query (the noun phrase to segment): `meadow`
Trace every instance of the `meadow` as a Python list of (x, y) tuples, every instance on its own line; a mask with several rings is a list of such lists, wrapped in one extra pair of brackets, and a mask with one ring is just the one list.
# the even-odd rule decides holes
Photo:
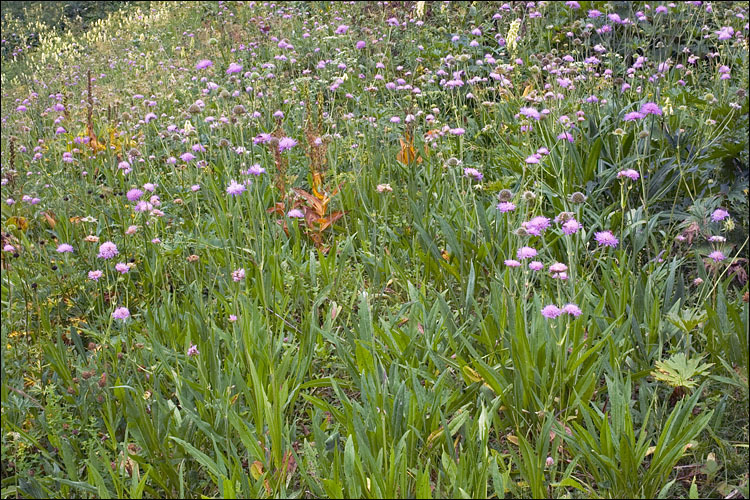
[(5, 498), (386, 498), (748, 498), (748, 154), (748, 3), (744, 2), (122, 2), (85, 22), (59, 23), (5, 9), (2, 22), (1, 204), (2, 399), (0, 497)]

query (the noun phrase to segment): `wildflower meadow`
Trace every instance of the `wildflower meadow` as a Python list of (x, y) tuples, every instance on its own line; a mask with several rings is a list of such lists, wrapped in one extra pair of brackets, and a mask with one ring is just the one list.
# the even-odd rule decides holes
[(748, 17), (748, 2), (441, 2), (150, 2), (116, 2), (97, 13), (97, 2), (64, 2), (59, 15), (43, 17), (40, 2), (3, 2), (1, 132), (2, 383), (0, 488), (2, 498), (748, 498)]

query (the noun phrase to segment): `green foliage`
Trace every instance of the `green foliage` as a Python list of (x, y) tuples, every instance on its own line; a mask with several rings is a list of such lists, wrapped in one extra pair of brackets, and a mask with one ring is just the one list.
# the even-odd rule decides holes
[[(748, 88), (747, 7), (740, 2), (704, 3), (582, 2), (578, 10), (561, 3), (417, 2), (362, 3), (300, 2), (54, 2), (31, 6), (3, 2), (1, 320), (2, 400), (0, 497), (234, 498), (284, 497), (413, 498), (747, 497), (748, 480)], [(100, 256), (99, 246), (109, 240), (119, 248), (113, 259)], [(661, 112), (629, 119), (648, 102)], [(535, 216), (550, 223), (543, 232), (528, 224)], [(298, 143), (280, 152), (284, 136)], [(718, 41), (726, 26), (735, 34)]]

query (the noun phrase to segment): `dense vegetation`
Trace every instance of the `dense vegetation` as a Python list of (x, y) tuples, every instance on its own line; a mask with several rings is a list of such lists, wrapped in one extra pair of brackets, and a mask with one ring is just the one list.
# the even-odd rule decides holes
[(104, 18), (71, 25), (2, 9), (2, 458), (1, 497), (615, 497), (748, 497), (748, 4), (743, 2), (462, 2), (152, 2), (113, 6)]

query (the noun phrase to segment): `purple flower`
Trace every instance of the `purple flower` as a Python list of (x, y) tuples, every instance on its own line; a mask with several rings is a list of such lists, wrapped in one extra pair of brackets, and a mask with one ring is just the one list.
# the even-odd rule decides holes
[(520, 267), (521, 265), (521, 263), (516, 260), (510, 259), (506, 259), (505, 261), (504, 259), (504, 264), (509, 267)]
[(361, 40), (356, 43), (356, 48), (359, 49), (364, 49), (366, 46), (366, 42)]
[(525, 246), (518, 249), (517, 252), (517, 258), (520, 260), (537, 256), (538, 253), (536, 249), (531, 247)]
[(213, 62), (212, 61), (207, 59), (203, 59), (198, 62), (195, 67), (196, 69), (200, 70), (213, 66)]
[(564, 306), (562, 310), (563, 312), (575, 317), (581, 316), (582, 312), (582, 311), (577, 305), (570, 303)]
[(553, 319), (563, 314), (563, 311), (554, 305), (548, 305), (543, 308), (541, 312), (542, 316), (548, 319)]
[(662, 115), (662, 111), (660, 107), (655, 103), (651, 102), (647, 102), (642, 105), (640, 111), (641, 114), (645, 115), (649, 114)]
[(634, 181), (639, 179), (640, 175), (639, 172), (633, 169), (626, 169), (621, 171), (617, 173), (617, 178), (621, 178), (626, 177)]
[(516, 209), (516, 205), (510, 202), (502, 202), (498, 204), (496, 208), (502, 213), (510, 212), (515, 210)]
[(717, 222), (721, 221), (728, 217), (729, 217), (730, 214), (725, 210), (721, 208), (718, 208), (712, 213), (711, 218), (712, 221)]
[(291, 209), (287, 214), (288, 217), (293, 218), (304, 218), (304, 213), (299, 209)]
[(136, 201), (141, 198), (142, 194), (143, 196), (143, 191), (140, 190), (136, 188), (129, 190), (126, 194), (127, 199), (132, 202)]
[(522, 224), (529, 234), (536, 236), (540, 236), (550, 225), (550, 219), (542, 216), (538, 216), (533, 218), (529, 221)]
[(112, 318), (123, 320), (123, 321), (129, 317), (130, 317), (130, 313), (127, 307), (120, 307), (115, 310), (112, 314)]
[(580, 223), (576, 219), (571, 219), (563, 224), (562, 229), (563, 234), (570, 235), (576, 233), (581, 227)]
[(544, 265), (542, 262), (538, 261), (533, 261), (531, 262), (530, 262), (528, 268), (534, 271), (539, 271), (543, 269), (544, 269)]
[(195, 345), (191, 343), (191, 345), (187, 351), (187, 356), (191, 357), (199, 355), (200, 353), (196, 345)]
[(717, 251), (712, 252), (707, 256), (712, 259), (716, 262), (719, 262), (725, 259), (726, 259), (726, 257), (722, 252), (717, 250)]
[(731, 27), (725, 26), (720, 29), (720, 30), (715, 32), (718, 36), (718, 40), (727, 40), (732, 38), (734, 34), (734, 29)]
[(245, 269), (243, 268), (239, 268), (232, 272), (232, 277), (233, 281), (238, 282), (244, 279), (245, 277)]
[(107, 260), (119, 254), (118, 250), (115, 244), (111, 241), (107, 241), (100, 245), (98, 257)]
[(344, 34), (348, 31), (349, 27), (350, 26), (344, 25), (339, 25), (335, 31), (334, 33), (337, 34)]
[(297, 141), (295, 139), (288, 137), (284, 137), (279, 140), (278, 148), (279, 147), (279, 152), (283, 152), (287, 150), (288, 150), (297, 145)]
[(56, 251), (59, 253), (73, 253), (73, 251), (74, 251), (72, 246), (68, 244), (61, 244), (57, 247)]
[(528, 156), (525, 161), (528, 164), (536, 164), (540, 163), (540, 161), (541, 155), (535, 154)]
[(623, 121), (635, 121), (643, 118), (645, 115), (640, 112), (634, 111), (635, 112), (630, 112), (625, 115), (623, 119)]
[(246, 189), (244, 185), (238, 183), (233, 179), (232, 179), (229, 185), (226, 189), (226, 192), (231, 195), (234, 196), (238, 195), (245, 191)]
[(566, 272), (568, 268), (567, 265), (557, 262), (550, 266), (549, 271), (554, 274)]
[(234, 63), (231, 63), (226, 71), (227, 74), (241, 73), (243, 66), (233, 62)]
[(116, 263), (115, 269), (122, 274), (125, 274), (129, 272), (130, 268), (131, 267), (127, 264), (122, 262), (117, 264)]
[(97, 280), (102, 277), (103, 273), (101, 270), (96, 270), (92, 271), (88, 271), (88, 278), (95, 281), (99, 281)]
[(609, 246), (614, 248), (618, 245), (619, 241), (613, 234), (611, 231), (604, 231), (595, 233), (595, 238), (598, 244), (604, 246)]
[(192, 153), (188, 152), (184, 153), (180, 156), (180, 158), (181, 160), (187, 163), (195, 159), (196, 157)]
[(541, 120), (542, 116), (539, 111), (538, 111), (534, 108), (526, 107), (522, 107), (519, 111), (520, 114), (528, 118), (531, 118), (535, 120)]
[(259, 176), (267, 171), (262, 167), (258, 164), (253, 164), (245, 171), (245, 175), (252, 175)]
[(468, 167), (464, 169), (464, 176), (467, 177), (472, 177), (477, 180), (480, 181), (483, 179), (483, 175), (478, 169)]

